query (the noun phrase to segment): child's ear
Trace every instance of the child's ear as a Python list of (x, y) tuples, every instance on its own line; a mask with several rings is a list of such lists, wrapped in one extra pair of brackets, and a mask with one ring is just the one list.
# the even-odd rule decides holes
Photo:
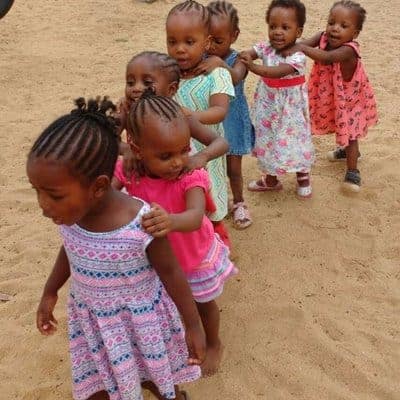
[(176, 81), (170, 83), (168, 89), (168, 96), (170, 97), (174, 96), (177, 92), (179, 85), (180, 84)]
[(300, 38), (301, 37), (303, 32), (303, 28), (302, 27), (298, 27), (300, 28), (297, 28), (297, 31), (296, 38)]
[(131, 150), (134, 155), (136, 159), (140, 160), (142, 158), (140, 148), (135, 142), (131, 141), (130, 141), (129, 145), (130, 143)]
[(360, 32), (361, 31), (356, 31), (353, 36), (353, 40), (357, 38)]
[(111, 182), (110, 178), (106, 175), (101, 175), (96, 178), (96, 179), (92, 184), (92, 191), (94, 198), (98, 199), (102, 197), (107, 190), (109, 189)]
[(231, 36), (231, 44), (235, 43), (240, 33), (240, 29), (238, 29), (234, 31)]

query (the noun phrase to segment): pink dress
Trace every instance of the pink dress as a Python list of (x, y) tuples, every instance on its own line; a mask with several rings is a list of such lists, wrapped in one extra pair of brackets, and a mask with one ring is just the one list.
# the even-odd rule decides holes
[[(229, 250), (214, 231), (211, 221), (204, 215), (201, 227), (197, 230), (190, 232), (169, 232), (168, 238), (176, 256), (186, 276), (191, 287), (194, 299), (198, 302), (207, 302), (213, 300), (222, 293), (224, 282), (233, 274), (238, 271), (229, 259)], [(146, 201), (157, 203), (169, 213), (183, 213), (186, 209), (186, 191), (195, 187), (200, 187), (207, 193), (210, 189), (210, 184), (207, 172), (203, 170), (196, 170), (176, 180), (153, 179), (147, 176), (138, 178), (134, 177), (128, 180), (123, 173), (122, 163), (119, 159), (116, 165), (114, 176), (125, 188), (130, 195), (138, 197)]]
[[(358, 62), (351, 81), (344, 81), (342, 75), (339, 61), (328, 65), (315, 62), (310, 75), (309, 84), (309, 94), (311, 125), (312, 134), (318, 135), (336, 132), (336, 141), (339, 146), (348, 146), (350, 140), (355, 140), (366, 136), (369, 127), (377, 123), (377, 112), (374, 94), (360, 58), (359, 45), (353, 41), (343, 44), (352, 47), (358, 58)], [(319, 47), (325, 49), (328, 42), (325, 32), (321, 37)]]
[(95, 393), (104, 390), (108, 393), (110, 400), (143, 400), (141, 382), (152, 381), (165, 399), (176, 399), (174, 385), (195, 380), (200, 377), (200, 367), (187, 365), (188, 354), (184, 331), (177, 308), (167, 293), (156, 272), (149, 263), (146, 250), (153, 238), (141, 228), (140, 220), (143, 214), (149, 212), (150, 206), (144, 203), (142, 208), (133, 220), (117, 229), (107, 232), (90, 232), (76, 225), (69, 226), (61, 225), (60, 230), (71, 269), (70, 292), (68, 303), (68, 329), (72, 371), (73, 399), (78, 400), (85, 400)]

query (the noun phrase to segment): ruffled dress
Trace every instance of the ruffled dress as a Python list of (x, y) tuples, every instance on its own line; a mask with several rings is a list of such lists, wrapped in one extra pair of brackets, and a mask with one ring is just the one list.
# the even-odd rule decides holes
[[(314, 63), (309, 80), (309, 92), (311, 123), (312, 133), (316, 135), (331, 133), (336, 133), (336, 141), (338, 145), (344, 147), (348, 146), (350, 140), (355, 140), (366, 136), (369, 128), (377, 123), (378, 119), (375, 97), (362, 63), (358, 43), (353, 41), (343, 44), (352, 48), (359, 59), (351, 81), (344, 81), (339, 62), (328, 64)], [(324, 50), (329, 42), (325, 33), (321, 37), (319, 47)]]

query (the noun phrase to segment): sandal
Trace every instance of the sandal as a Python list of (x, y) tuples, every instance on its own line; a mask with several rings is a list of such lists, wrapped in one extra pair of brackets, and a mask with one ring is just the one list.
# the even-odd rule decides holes
[(232, 209), (233, 219), (233, 224), (236, 229), (240, 230), (244, 229), (248, 227), (252, 224), (252, 220), (248, 208), (244, 202), (239, 202), (234, 204), (233, 205)]
[(259, 180), (254, 180), (249, 182), (247, 189), (250, 191), (256, 192), (273, 191), (278, 191), (282, 190), (283, 186), (279, 180), (277, 180), (277, 183), (273, 186), (268, 186), (266, 183), (266, 178), (263, 174)]
[[(298, 185), (297, 188), (297, 196), (301, 199), (307, 199), (311, 197), (312, 197), (312, 188), (310, 183), (306, 186), (302, 186)], [(297, 176), (297, 182), (308, 181), (310, 180), (310, 177), (308, 173), (307, 175), (299, 176)]]

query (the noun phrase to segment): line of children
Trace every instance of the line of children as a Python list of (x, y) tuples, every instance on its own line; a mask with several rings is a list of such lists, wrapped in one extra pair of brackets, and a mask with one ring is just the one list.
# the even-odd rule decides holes
[[(188, 399), (188, 395), (176, 385), (198, 379), (201, 365), (204, 374), (212, 374), (218, 369), (223, 349), (219, 335), (219, 312), (215, 299), (221, 294), (225, 281), (237, 271), (228, 257), (230, 251), (220, 239), (228, 239), (222, 223), (228, 208), (225, 164), (222, 155), (227, 151), (224, 130), (229, 143), (228, 170), (233, 198), (234, 226), (242, 230), (253, 222), (243, 198), (241, 158), (253, 149), (253, 131), (243, 90), (243, 82), (248, 71), (260, 76), (252, 109), (255, 132), (254, 154), (264, 175), (248, 184), (249, 191), (277, 191), (283, 187), (277, 177), (293, 171), (297, 176), (297, 195), (304, 200), (312, 195), (310, 172), (315, 157), (310, 134), (335, 132), (337, 144), (342, 147), (330, 153), (330, 159), (347, 159), (346, 185), (353, 191), (359, 190), (361, 179), (357, 167), (358, 141), (377, 120), (374, 96), (361, 62), (356, 38), (362, 28), (366, 12), (360, 5), (349, 0), (338, 1), (331, 7), (326, 31), (299, 42), (305, 21), (305, 6), (298, 0), (272, 0), (266, 12), (269, 40), (240, 53), (231, 48), (239, 33), (237, 10), (227, 1), (213, 1), (206, 7), (195, 1), (183, 1), (170, 10), (166, 23), (168, 55), (156, 52), (144, 52), (132, 58), (127, 67), (125, 95), (112, 119), (108, 113), (113, 106), (106, 98), (103, 102), (78, 100), (77, 109), (53, 122), (37, 139), (28, 156), (27, 173), (44, 214), (59, 225), (63, 243), (42, 295), (37, 314), (37, 327), (44, 336), (55, 333), (57, 322), (53, 314), (59, 290), (71, 276), (71, 285), (68, 303), (68, 321), (74, 398), (80, 400), (142, 400), (142, 387), (149, 389), (159, 399)], [(126, 132), (135, 163), (123, 166), (122, 160), (116, 163), (119, 149), (117, 137), (123, 128)], [(305, 55), (315, 60), (308, 92), (305, 82)], [(209, 219), (205, 216), (214, 201), (216, 206)], [(119, 193), (124, 186), (130, 196)], [(253, 63), (256, 58), (262, 59), (262, 65)], [(189, 156), (191, 145), (196, 150)]]

